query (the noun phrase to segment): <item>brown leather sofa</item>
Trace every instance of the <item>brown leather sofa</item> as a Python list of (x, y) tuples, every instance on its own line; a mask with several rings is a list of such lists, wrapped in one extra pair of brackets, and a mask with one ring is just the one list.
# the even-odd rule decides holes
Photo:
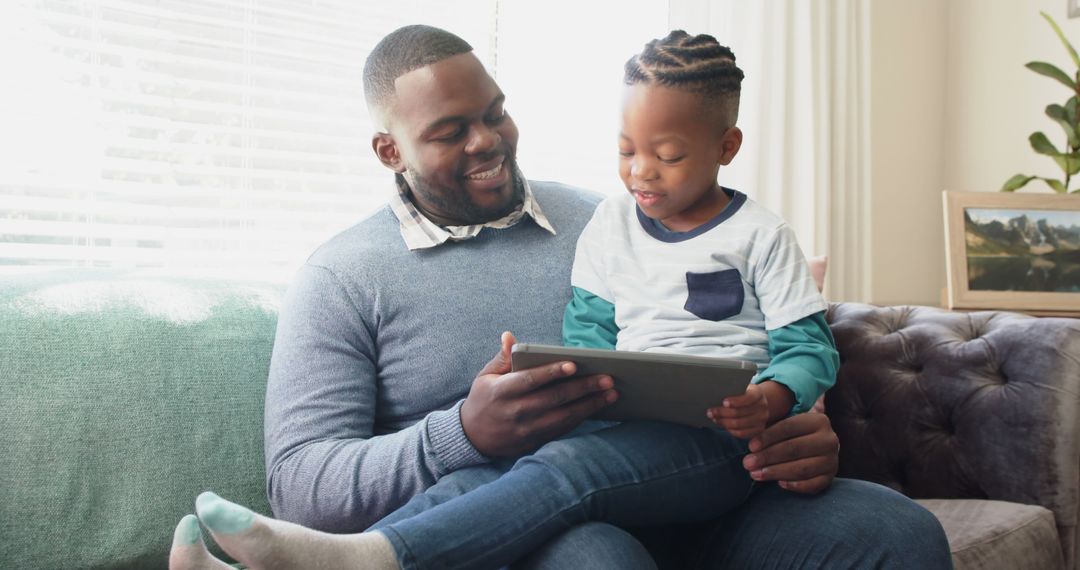
[(899, 306), (881, 307), (852, 303), (835, 303), (827, 313), (842, 358), (836, 386), (826, 394), (825, 408), (841, 441), (840, 476), (876, 481), (917, 499), (940, 519), (948, 535), (956, 568), (1077, 569), (1078, 509), (1080, 478), (1080, 319), (1040, 318), (1002, 311), (962, 312), (923, 307)]

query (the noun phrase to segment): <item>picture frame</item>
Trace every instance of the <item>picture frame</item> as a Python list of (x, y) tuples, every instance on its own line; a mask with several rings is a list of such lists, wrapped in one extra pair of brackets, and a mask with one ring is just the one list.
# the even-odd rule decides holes
[(1080, 0), (1067, 0), (1067, 9), (1069, 18), (1074, 18), (1080, 16)]
[(944, 191), (943, 195), (946, 247), (947, 283), (946, 302), (949, 309), (1011, 310), (1049, 316), (1080, 316), (1080, 196), (1064, 194)]

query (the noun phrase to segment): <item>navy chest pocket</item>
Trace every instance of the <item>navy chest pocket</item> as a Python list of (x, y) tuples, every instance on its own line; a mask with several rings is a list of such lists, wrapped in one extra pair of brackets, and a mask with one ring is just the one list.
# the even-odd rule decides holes
[(684, 308), (691, 313), (703, 319), (714, 321), (719, 321), (741, 313), (745, 296), (741, 276), (736, 268), (721, 271), (706, 273), (686, 272), (688, 295)]

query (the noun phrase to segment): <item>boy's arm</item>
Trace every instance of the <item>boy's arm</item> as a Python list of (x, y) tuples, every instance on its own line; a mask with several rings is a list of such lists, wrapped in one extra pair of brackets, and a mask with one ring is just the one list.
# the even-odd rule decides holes
[(839, 358), (831, 332), (822, 311), (805, 317), (785, 326), (768, 332), (771, 364), (756, 377), (755, 383), (771, 381), (789, 389), (794, 398), (794, 405), (789, 412), (798, 413), (809, 411), (818, 398), (834, 384), (839, 364)]
[(577, 243), (571, 275), (572, 297), (564, 312), (563, 325), (563, 342), (565, 346), (606, 349), (615, 349), (618, 331), (615, 319), (615, 309), (612, 296), (607, 286), (604, 253), (607, 249), (606, 238), (612, 232), (603, 226), (606, 202), (601, 204), (580, 235)]
[(563, 326), (563, 342), (565, 346), (607, 349), (613, 350), (616, 345), (618, 328), (615, 322), (615, 309), (613, 304), (586, 290), (578, 287), (572, 287), (572, 298), (564, 311)]

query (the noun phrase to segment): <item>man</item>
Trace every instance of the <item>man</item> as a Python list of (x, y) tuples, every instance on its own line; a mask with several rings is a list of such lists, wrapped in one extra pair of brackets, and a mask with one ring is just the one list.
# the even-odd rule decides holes
[[(607, 376), (556, 382), (573, 374), (572, 365), (510, 372), (506, 354), (515, 337), (500, 332), (511, 331), (527, 342), (559, 344), (575, 242), (599, 198), (558, 184), (525, 181), (514, 162), (518, 131), (504, 108), (504, 96), (462, 39), (437, 28), (411, 25), (389, 34), (373, 51), (365, 68), (365, 92), (371, 112), (383, 130), (372, 138), (378, 160), (395, 173), (397, 192), (388, 206), (322, 246), (299, 272), (282, 308), (267, 393), (265, 434), (269, 497), (277, 517), (333, 533), (355, 532), (460, 495), (500, 477), (518, 457), (576, 429), (591, 429), (585, 418), (617, 397)], [(752, 441), (743, 465), (766, 484), (742, 509), (723, 523), (677, 529), (681, 543), (663, 540), (664, 529), (638, 530), (663, 557), (675, 553), (678, 566), (926, 566), (949, 559), (942, 531), (931, 515), (895, 492), (861, 482), (834, 480), (839, 442), (823, 414), (803, 414), (776, 423)], [(383, 545), (367, 550), (292, 525), (252, 516), (212, 497), (200, 497), (199, 516), (226, 550), (255, 569), (268, 562), (303, 565), (304, 557), (334, 552), (326, 566), (394, 554)], [(655, 568), (653, 556), (627, 531), (601, 522), (573, 528), (520, 560), (520, 567), (577, 568)], [(174, 548), (174, 568), (212, 567), (188, 562), (188, 550)], [(197, 543), (190, 522), (176, 530), (181, 544)]]

